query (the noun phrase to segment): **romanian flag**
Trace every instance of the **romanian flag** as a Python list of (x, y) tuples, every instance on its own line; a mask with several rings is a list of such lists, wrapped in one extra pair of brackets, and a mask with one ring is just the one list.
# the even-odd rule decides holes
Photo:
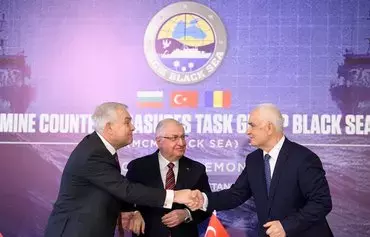
[(214, 212), (211, 217), (209, 223), (204, 237), (230, 237), (226, 230), (222, 224), (217, 217), (215, 212)]
[(229, 108), (231, 105), (231, 92), (229, 91), (206, 91), (205, 94), (205, 105), (206, 107), (221, 108)]
[(137, 94), (137, 106), (140, 108), (162, 108), (163, 104), (163, 91), (138, 91)]

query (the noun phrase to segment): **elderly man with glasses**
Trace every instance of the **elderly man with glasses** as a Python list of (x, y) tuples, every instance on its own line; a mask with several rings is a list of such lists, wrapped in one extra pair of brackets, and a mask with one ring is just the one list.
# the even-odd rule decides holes
[[(150, 187), (160, 188), (168, 190), (191, 189), (197, 189), (204, 192), (210, 192), (210, 187), (204, 165), (196, 161), (190, 159), (184, 156), (186, 149), (186, 136), (184, 130), (183, 125), (176, 120), (172, 119), (164, 119), (158, 123), (156, 130), (156, 142), (159, 149), (152, 154), (131, 161), (128, 165), (128, 171), (126, 176), (130, 181), (140, 183)], [(182, 204), (174, 204), (172, 210), (167, 210), (163, 208), (155, 208), (144, 206), (136, 206), (137, 210), (141, 213), (145, 222), (145, 227), (143, 222), (141, 227), (143, 231), (140, 236), (151, 237), (199, 237), (197, 225), (210, 216), (211, 213), (200, 211), (192, 211)]]

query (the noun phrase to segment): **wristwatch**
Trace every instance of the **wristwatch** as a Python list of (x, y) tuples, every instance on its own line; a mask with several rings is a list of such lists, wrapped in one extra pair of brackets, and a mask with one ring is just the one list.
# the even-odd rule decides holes
[(192, 220), (191, 219), (188, 215), (187, 218), (186, 216), (184, 222), (187, 223), (188, 223)]

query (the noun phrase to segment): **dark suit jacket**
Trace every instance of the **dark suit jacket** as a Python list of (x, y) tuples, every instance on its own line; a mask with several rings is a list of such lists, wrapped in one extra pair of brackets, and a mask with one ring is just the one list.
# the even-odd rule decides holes
[[(162, 216), (171, 211), (171, 210), (160, 208), (154, 208), (139, 206), (137, 206), (145, 221), (145, 234), (140, 236), (151, 237), (169, 237), (169, 231), (171, 231), (171, 237), (199, 237), (197, 225), (211, 215), (211, 213), (200, 211), (191, 212), (193, 221), (187, 223), (183, 223), (169, 230), (161, 221)], [(164, 189), (163, 183), (161, 179), (158, 156), (158, 150), (155, 153), (132, 161), (128, 165), (128, 170), (126, 177), (131, 181), (140, 183), (150, 187)], [(179, 168), (175, 190), (186, 189), (198, 189), (204, 192), (211, 192), (208, 181), (208, 177), (205, 170), (205, 166), (202, 164), (183, 156), (179, 161)], [(178, 204), (174, 204), (172, 210), (177, 209), (183, 209), (187, 206)]]
[(54, 205), (52, 212), (49, 218), (45, 233), (45, 237), (102, 237), (113, 236), (118, 215), (122, 207), (122, 200), (131, 203), (135, 203), (159, 207), (163, 206), (166, 194), (164, 190), (145, 187), (144, 185), (130, 183), (125, 177), (120, 174), (120, 169), (118, 164), (95, 132), (83, 139), (77, 146), (72, 153), (64, 169), (62, 176), (58, 198)]
[(207, 194), (209, 201), (208, 210), (222, 210), (234, 208), (238, 206), (253, 196), (255, 200), (259, 224), (259, 236), (266, 236), (265, 232), (266, 230), (262, 225), (271, 220), (280, 220), (288, 237), (314, 237), (318, 236), (322, 237), (333, 236), (326, 220), (326, 215), (331, 211), (332, 205), (329, 188), (321, 162), (318, 156), (308, 149), (296, 143), (290, 141), (286, 138), (278, 156), (270, 187), (270, 195), (267, 194), (264, 170), (263, 151), (259, 149), (249, 154), (246, 159), (246, 167), (230, 189)]

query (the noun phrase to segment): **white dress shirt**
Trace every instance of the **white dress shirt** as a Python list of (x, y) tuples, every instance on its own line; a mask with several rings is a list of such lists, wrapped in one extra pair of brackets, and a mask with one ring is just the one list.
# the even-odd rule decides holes
[(109, 152), (113, 155), (117, 152), (115, 148), (101, 135), (97, 132), (96, 132), (99, 137), (102, 141), (105, 146)]
[(269, 160), (270, 167), (271, 173), (271, 179), (273, 176), (274, 170), (276, 165), (277, 159), (283, 144), (285, 140), (285, 136), (283, 136), (279, 141), (270, 151), (270, 152), (263, 151), (263, 155), (264, 157), (267, 153), (268, 154), (272, 157)]

